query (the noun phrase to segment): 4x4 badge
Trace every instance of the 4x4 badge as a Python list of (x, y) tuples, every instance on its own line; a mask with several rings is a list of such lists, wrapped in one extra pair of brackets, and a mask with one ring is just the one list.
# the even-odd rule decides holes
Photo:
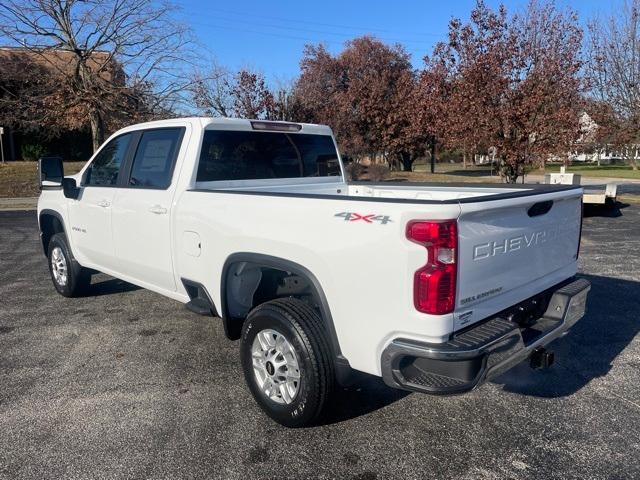
[(340, 217), (344, 219), (344, 221), (363, 221), (366, 223), (371, 223), (378, 222), (383, 225), (389, 223), (393, 223), (389, 216), (380, 215), (372, 214), (361, 214), (353, 212), (342, 212), (334, 215), (336, 217)]

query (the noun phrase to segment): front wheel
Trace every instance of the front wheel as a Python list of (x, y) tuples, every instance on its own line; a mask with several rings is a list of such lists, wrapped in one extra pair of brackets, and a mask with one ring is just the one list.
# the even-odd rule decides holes
[(241, 358), (245, 379), (255, 399), (264, 412), (277, 422), (288, 427), (301, 427), (313, 424), (318, 419), (326, 405), (334, 385), (334, 371), (330, 347), (325, 335), (321, 319), (314, 309), (302, 301), (294, 298), (272, 300), (255, 308), (248, 316), (243, 326), (241, 345)]
[(49, 269), (54, 286), (59, 293), (66, 297), (73, 297), (78, 296), (90, 285), (91, 276), (89, 271), (78, 264), (72, 256), (64, 233), (56, 233), (49, 242), (48, 251)]

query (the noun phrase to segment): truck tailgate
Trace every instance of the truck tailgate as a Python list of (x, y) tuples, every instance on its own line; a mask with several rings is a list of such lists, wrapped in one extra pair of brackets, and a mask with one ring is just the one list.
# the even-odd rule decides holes
[(581, 225), (582, 189), (575, 189), (513, 198), (508, 201), (482, 201), (461, 203), (461, 212), (458, 220), (459, 238), (459, 266), (454, 329), (460, 329), (509, 307), (545, 289), (575, 273)]

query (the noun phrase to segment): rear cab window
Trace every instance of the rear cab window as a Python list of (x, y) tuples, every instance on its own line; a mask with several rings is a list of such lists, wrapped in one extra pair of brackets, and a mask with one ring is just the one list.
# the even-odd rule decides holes
[(330, 135), (274, 132), (206, 130), (204, 135), (198, 167), (196, 182), (215, 181), (276, 179), (337, 176), (341, 175), (339, 160), (333, 139)]

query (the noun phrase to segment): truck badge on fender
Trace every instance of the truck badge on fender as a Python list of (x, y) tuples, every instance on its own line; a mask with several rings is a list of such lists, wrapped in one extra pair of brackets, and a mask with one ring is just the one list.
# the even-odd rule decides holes
[(344, 221), (363, 221), (367, 223), (379, 222), (384, 225), (388, 223), (393, 223), (389, 216), (378, 215), (374, 214), (361, 214), (353, 212), (342, 212), (334, 215), (336, 217), (340, 217), (344, 218)]

